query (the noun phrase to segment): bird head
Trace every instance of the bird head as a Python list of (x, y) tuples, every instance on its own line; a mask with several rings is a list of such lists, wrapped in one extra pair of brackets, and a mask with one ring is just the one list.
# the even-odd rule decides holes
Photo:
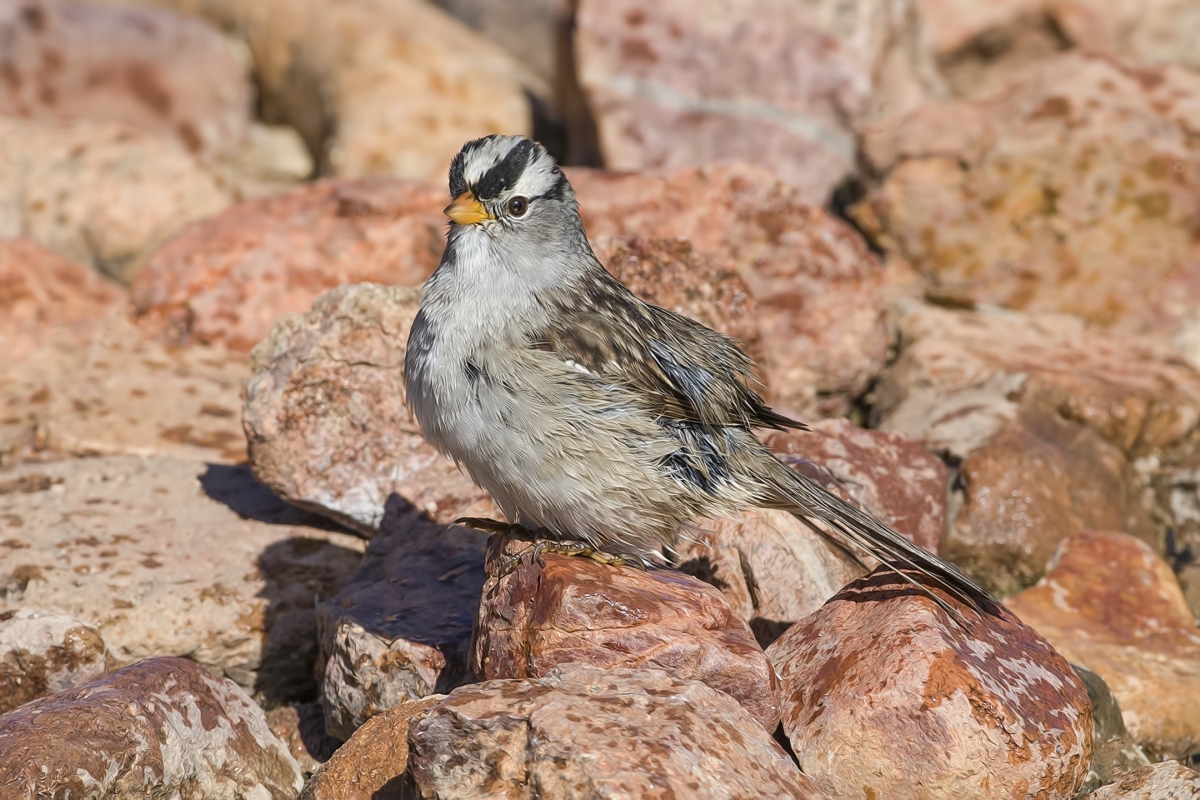
[(494, 231), (498, 228), (514, 230), (535, 228), (542, 224), (560, 221), (564, 214), (577, 216), (573, 192), (553, 157), (538, 143), (520, 136), (493, 135), (467, 142), (453, 160), (449, 175), (450, 193), (453, 200), (444, 212), (456, 226), (477, 226)]

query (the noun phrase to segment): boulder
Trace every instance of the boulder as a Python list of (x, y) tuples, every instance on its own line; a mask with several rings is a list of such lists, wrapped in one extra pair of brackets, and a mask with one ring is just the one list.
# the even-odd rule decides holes
[(965, 618), (960, 624), (887, 568), (882, 568), (848, 585), (817, 612), (799, 621), (767, 650), (783, 683), (783, 727), (801, 768), (817, 787), (834, 796), (869, 796), (893, 798), (999, 798), (1035, 796), (1071, 797), (1081, 785), (1091, 765), (1093, 725), (1091, 705), (1085, 687), (1067, 662), (1043, 638), (1006, 611), (981, 616), (934, 589)]
[(1042, 581), (1009, 600), (1011, 610), (1046, 637), (1064, 656), (1101, 676), (1120, 705), (1130, 737), (1154, 759), (1184, 757), (1198, 749), (1200, 737), (1200, 633), (1170, 567), (1143, 542), (1118, 532), (1089, 532), (1063, 540)]
[(222, 155), (236, 151), (249, 129), (253, 98), (246, 60), (236, 44), (208, 22), (161, 9), (119, 9), (51, 0), (8, 2), (0, 12), (0, 35), (6, 43), (0, 86), (0, 115), (50, 121), (88, 120), (120, 123), (138, 131), (177, 139), (188, 152), (207, 156)]
[(1200, 797), (1200, 774), (1176, 762), (1164, 762), (1142, 767), (1120, 778), (1116, 783), (1099, 788), (1088, 797), (1092, 800), (1155, 800), (1159, 798), (1175, 800), (1192, 800)]
[(304, 524), (320, 520), (283, 504), (240, 467), (187, 462), (161, 457), (110, 456), (20, 466), (0, 472), (0, 613), (23, 608), (57, 608), (100, 630), (117, 660), (127, 662), (159, 655), (184, 655), (272, 699), (313, 696), (317, 600), (333, 596), (360, 563), (363, 544), (357, 537)]
[(0, 715), (29, 701), (70, 688), (103, 675), (110, 666), (107, 648), (99, 632), (94, 627), (66, 614), (36, 609), (14, 609), (0, 612)]
[(450, 800), (487, 796), (517, 799), (535, 792), (547, 797), (670, 796), (695, 798), (786, 797), (802, 800), (826, 798), (795, 766), (765, 730), (733, 698), (698, 681), (685, 681), (654, 669), (602, 669), (581, 663), (558, 666), (543, 678), (496, 680), (462, 687), (409, 723), (409, 768), (422, 797)]
[[(577, 661), (601, 668), (650, 668), (664, 670), (680, 680), (698, 680), (733, 697), (768, 731), (773, 731), (778, 721), (778, 683), (774, 671), (744, 620), (732, 612), (719, 590), (672, 570), (603, 565), (588, 558), (545, 553), (534, 559), (525, 553), (531, 544), (503, 533), (488, 541), (487, 572), (471, 651), (472, 671), (481, 679), (546, 677), (557, 665)], [(504, 566), (513, 558), (520, 558), (519, 564), (507, 573)]]
[(484, 581), (484, 534), (463, 527), (440, 525), (422, 514), (404, 499), (394, 494), (377, 535), (371, 541), (361, 565), (339, 593), (319, 605), (317, 613), (320, 650), (317, 673), (321, 678), (321, 700), (328, 734), (343, 741), (370, 718), (399, 703), (450, 690), (469, 679), (472, 627)]
[(303, 783), (299, 768), (283, 744), (270, 732), (263, 712), (234, 682), (214, 676), (194, 662), (179, 658), (155, 658), (139, 662), (85, 684), (27, 704), (0, 717), (0, 781), (10, 798), (170, 796), (188, 800), (232, 800), (243, 797), (282, 799), (294, 797)]

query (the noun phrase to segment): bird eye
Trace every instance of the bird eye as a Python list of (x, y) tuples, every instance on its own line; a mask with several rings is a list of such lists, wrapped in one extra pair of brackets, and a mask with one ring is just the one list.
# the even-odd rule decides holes
[(523, 216), (526, 212), (528, 207), (528, 201), (526, 197), (517, 196), (510, 199), (507, 204), (508, 213), (512, 216), (517, 217)]

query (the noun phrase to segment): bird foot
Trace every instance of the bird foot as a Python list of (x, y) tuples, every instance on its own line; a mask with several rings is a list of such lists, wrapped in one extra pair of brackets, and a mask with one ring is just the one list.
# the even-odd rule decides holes
[(452, 524), (459, 525), (491, 534), (504, 534), (511, 533), (524, 537), (529, 533), (523, 526), (485, 518), (473, 517), (461, 517), (454, 520)]
[[(629, 563), (625, 557), (611, 554), (598, 550), (586, 543), (577, 541), (564, 541), (539, 537), (535, 540), (530, 561), (536, 561), (543, 553), (552, 553), (569, 556), (583, 556), (608, 566), (623, 566)], [(515, 570), (519, 565), (525, 553), (520, 553), (509, 558), (501, 567), (500, 576), (504, 576)]]

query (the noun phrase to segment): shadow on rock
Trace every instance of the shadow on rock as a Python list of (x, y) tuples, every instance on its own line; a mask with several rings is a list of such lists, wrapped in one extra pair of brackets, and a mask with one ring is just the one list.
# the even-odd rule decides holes
[(249, 466), (245, 464), (233, 465), (210, 463), (199, 479), (202, 489), (208, 497), (228, 507), (241, 517), (270, 524), (291, 525), (301, 525), (321, 530), (359, 534), (324, 517), (289, 504), (277, 496), (255, 478)]

